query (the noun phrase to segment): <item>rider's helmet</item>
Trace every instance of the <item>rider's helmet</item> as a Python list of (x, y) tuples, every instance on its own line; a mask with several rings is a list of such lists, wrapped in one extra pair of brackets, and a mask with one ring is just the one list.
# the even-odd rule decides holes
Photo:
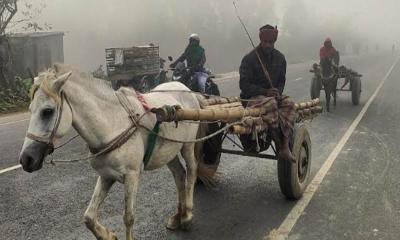
[(198, 34), (194, 33), (190, 35), (189, 40), (190, 41), (195, 41), (200, 42), (200, 38)]

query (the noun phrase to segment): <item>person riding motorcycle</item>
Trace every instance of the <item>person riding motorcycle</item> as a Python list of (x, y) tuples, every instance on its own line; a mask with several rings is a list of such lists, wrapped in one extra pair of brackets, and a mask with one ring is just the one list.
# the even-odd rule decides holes
[(206, 61), (205, 50), (200, 44), (200, 39), (199, 35), (194, 33), (194, 34), (190, 35), (189, 39), (189, 43), (184, 52), (179, 58), (170, 65), (171, 68), (175, 68), (178, 64), (186, 61), (187, 67), (191, 70), (191, 74), (194, 76), (197, 81), (198, 87), (201, 92), (205, 92), (206, 82), (208, 78), (208, 74), (204, 70), (204, 65)]
[[(241, 98), (254, 100), (263, 99), (266, 97), (275, 97), (279, 103), (285, 86), (286, 78), (286, 71), (287, 63), (284, 55), (274, 47), (278, 36), (278, 29), (270, 25), (265, 25), (259, 29), (260, 44), (242, 59), (239, 72), (240, 74), (240, 80)], [(295, 159), (291, 152), (289, 145), (289, 139), (292, 137), (293, 128), (286, 123), (279, 120), (279, 126), (267, 130), (267, 135), (271, 137), (277, 147), (277, 153), (279, 159), (295, 162)], [(241, 135), (240, 138), (245, 151), (252, 152), (257, 152), (265, 150), (269, 147), (269, 141), (258, 138), (258, 141), (255, 140), (253, 133), (248, 135)], [(246, 107), (251, 107), (254, 101), (248, 102), (244, 100), (242, 104)], [(255, 147), (258, 145), (262, 145), (260, 150)], [(264, 71), (264, 66), (269, 76)]]

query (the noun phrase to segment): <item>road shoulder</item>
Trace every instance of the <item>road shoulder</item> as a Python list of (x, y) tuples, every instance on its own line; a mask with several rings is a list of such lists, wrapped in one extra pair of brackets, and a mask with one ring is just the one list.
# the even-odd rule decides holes
[(16, 112), (18, 113), (2, 114), (0, 116), (0, 125), (3, 124), (20, 121), (29, 118), (30, 114), (29, 112)]
[(398, 239), (399, 233), (398, 224), (400, 220), (400, 201), (398, 197), (400, 193), (398, 172), (400, 172), (400, 150), (397, 144), (400, 134), (398, 127), (398, 120), (400, 116), (396, 102), (398, 85), (396, 78), (400, 73), (400, 67), (397, 66), (385, 84), (356, 130), (350, 138), (310, 203), (291, 232), (289, 239), (303, 240), (338, 239)]

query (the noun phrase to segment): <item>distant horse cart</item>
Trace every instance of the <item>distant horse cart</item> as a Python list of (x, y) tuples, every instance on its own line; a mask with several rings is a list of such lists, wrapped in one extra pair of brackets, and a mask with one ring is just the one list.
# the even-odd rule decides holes
[(149, 45), (147, 46), (140, 46), (125, 48), (109, 48), (105, 50), (106, 56), (107, 75), (108, 75), (115, 90), (123, 86), (133, 87), (135, 89), (141, 92), (145, 92), (159, 84), (166, 81), (166, 72), (162, 70), (163, 61), (159, 56), (159, 46)]
[[(351, 92), (352, 101), (353, 105), (358, 105), (360, 101), (361, 91), (361, 79), (362, 75), (355, 71), (351, 69), (344, 66), (336, 67), (331, 63), (325, 64), (325, 68), (319, 64), (315, 63), (310, 71), (310, 72), (315, 73), (311, 83), (310, 90), (310, 94), (312, 99), (319, 98), (321, 90), (325, 90), (326, 96), (326, 108), (329, 113), (330, 109), (330, 99), (332, 95), (334, 102), (334, 106), (336, 106), (336, 101), (337, 91), (347, 91)], [(337, 88), (337, 84), (339, 79), (344, 79), (345, 81), (343, 85), (339, 88)]]

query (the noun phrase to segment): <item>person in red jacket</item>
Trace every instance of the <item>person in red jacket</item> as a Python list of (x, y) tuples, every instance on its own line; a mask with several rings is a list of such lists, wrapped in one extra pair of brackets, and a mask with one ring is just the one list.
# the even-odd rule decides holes
[(334, 69), (337, 69), (339, 65), (340, 55), (339, 57), (339, 53), (333, 46), (332, 41), (329, 37), (324, 41), (324, 45), (320, 50), (320, 64), (323, 71), (323, 75), (330, 75), (331, 73), (329, 68), (327, 67), (332, 65), (333, 64)]

